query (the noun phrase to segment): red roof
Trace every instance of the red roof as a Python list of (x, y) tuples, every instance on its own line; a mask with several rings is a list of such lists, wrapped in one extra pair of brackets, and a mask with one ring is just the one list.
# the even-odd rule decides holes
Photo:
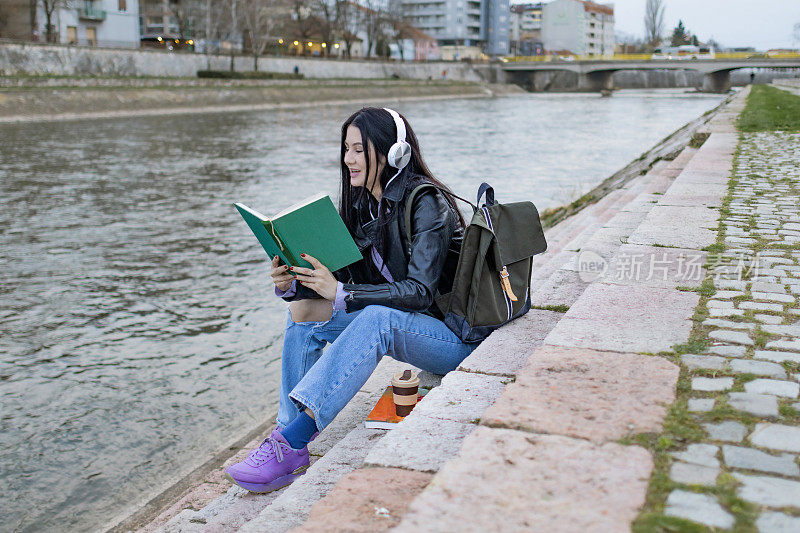
[(366, 13), (373, 15), (378, 15), (378, 12), (368, 7), (364, 6), (363, 6), (357, 2), (353, 1), (346, 1), (345, 3), (350, 5)]
[(598, 4), (589, 0), (581, 0), (584, 5), (585, 11), (590, 12), (601, 13), (614, 16), (614, 10), (613, 5)]
[(406, 23), (398, 23), (395, 27), (400, 33), (402, 37), (411, 39), (415, 41), (427, 41), (436, 42), (436, 39), (435, 39), (426, 33)]

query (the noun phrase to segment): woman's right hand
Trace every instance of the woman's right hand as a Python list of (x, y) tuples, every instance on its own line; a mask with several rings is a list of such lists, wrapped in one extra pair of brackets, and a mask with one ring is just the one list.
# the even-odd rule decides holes
[(290, 289), (294, 277), (288, 271), (288, 265), (279, 265), (280, 260), (279, 256), (275, 256), (272, 261), (271, 276), (274, 283), (277, 289), (284, 292)]

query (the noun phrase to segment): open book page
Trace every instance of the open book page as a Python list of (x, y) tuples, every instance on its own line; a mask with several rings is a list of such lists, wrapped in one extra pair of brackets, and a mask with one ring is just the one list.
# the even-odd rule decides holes
[(363, 259), (362, 255), (329, 196), (324, 193), (318, 193), (286, 208), (270, 219), (257, 211), (242, 204), (234, 204), (271, 258), (278, 254), (284, 264), (308, 268), (312, 268), (311, 264), (300, 257), (304, 253), (317, 259), (332, 272)]
[(240, 203), (233, 204), (241, 215), (269, 257), (270, 259), (278, 255), (284, 264), (291, 264), (290, 259), (282, 250), (283, 246), (279, 246), (272, 234), (272, 228), (269, 219), (259, 212)]
[(328, 195), (325, 193), (318, 193), (303, 200), (284, 209), (272, 216), (272, 220), (275, 220), (289, 213), (299, 209), (316, 201)]
[(272, 217), (272, 229), (296, 262), (296, 266), (311, 268), (311, 265), (301, 258), (301, 254), (305, 253), (317, 259), (332, 272), (362, 259), (362, 255), (328, 194), (320, 194), (306, 199), (295, 207), (285, 210), (283, 215)]

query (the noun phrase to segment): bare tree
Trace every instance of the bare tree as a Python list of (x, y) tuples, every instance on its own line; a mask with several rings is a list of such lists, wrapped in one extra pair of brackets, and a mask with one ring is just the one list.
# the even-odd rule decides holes
[[(194, 28), (199, 27), (199, 22), (203, 17), (205, 13), (205, 8), (203, 0), (183, 0), (179, 2), (170, 2), (169, 7), (169, 14), (177, 21), (179, 37), (182, 39), (195, 36), (190, 34)], [(164, 32), (167, 33), (165, 28)]]
[(793, 29), (792, 35), (793, 41), (793, 46), (799, 43), (800, 43), (800, 22), (794, 24)]
[(54, 24), (53, 23), (53, 15), (56, 9), (61, 8), (70, 8), (71, 4), (70, 0), (39, 0), (45, 14), (46, 30), (46, 42), (51, 43), (55, 42), (57, 37)]
[[(206, 4), (201, 15), (205, 17), (204, 46), (204, 51), (207, 61), (207, 67), (210, 71), (211, 66), (210, 57), (211, 52), (219, 54), (219, 41), (225, 20), (225, 15), (227, 11), (226, 1), (221, 0), (202, 0)], [(216, 46), (212, 46), (212, 42), (216, 42)]]
[(211, 71), (210, 52), (210, 43), (213, 35), (212, 16), (212, 0), (206, 0), (205, 22), (204, 51), (206, 58), (206, 69)]
[(648, 44), (655, 45), (660, 41), (664, 30), (664, 16), (665, 8), (663, 0), (646, 0), (646, 10), (644, 19), (645, 29), (645, 39)]
[(290, 0), (290, 19), (289, 27), (290, 33), (294, 39), (299, 41), (301, 50), (305, 47), (305, 43), (315, 36), (319, 29), (319, 21), (315, 15), (314, 9), (320, 6), (313, 0)]
[(312, 0), (312, 10), (315, 14), (317, 19), (317, 28), (320, 36), (325, 46), (323, 51), (325, 56), (329, 55), (333, 44), (334, 38), (339, 26), (339, 13), (337, 0)]
[(393, 42), (398, 48), (401, 61), (405, 59), (404, 54), (404, 44), (405, 40), (414, 38), (414, 27), (409, 23), (405, 6), (401, 1), (389, 2), (384, 14), (385, 28), (384, 33), (388, 42)]
[(272, 38), (272, 32), (276, 28), (281, 10), (279, 0), (239, 0), (241, 18), (243, 29), (248, 35), (254, 63), (254, 70), (258, 71), (258, 59), (263, 53)]
[(352, 57), (352, 46), (357, 37), (356, 35), (359, 25), (359, 15), (360, 11), (354, 2), (347, 0), (338, 0), (336, 8), (337, 16), (337, 29), (340, 33), (340, 36), (345, 46), (344, 55), (348, 58)]
[(238, 39), (239, 23), (240, 14), (237, 9), (239, 0), (227, 0), (227, 12), (229, 16), (228, 20), (229, 22), (229, 42), (230, 46), (229, 50), (230, 54), (230, 60), (229, 69), (232, 73), (235, 69), (235, 63), (234, 59), (235, 53), (234, 47), (232, 41), (234, 39)]
[(378, 6), (378, 0), (363, 0), (362, 8), (360, 10), (360, 16), (362, 23), (362, 27), (366, 33), (367, 41), (366, 57), (370, 57), (375, 46), (378, 40), (382, 37), (382, 33), (384, 21), (384, 14)]

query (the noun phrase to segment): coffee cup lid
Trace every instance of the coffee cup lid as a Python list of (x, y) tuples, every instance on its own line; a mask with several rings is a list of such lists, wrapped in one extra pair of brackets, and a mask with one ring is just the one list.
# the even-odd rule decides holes
[(393, 377), (392, 381), (392, 385), (397, 386), (418, 386), (420, 382), (419, 376), (415, 374), (409, 369), (396, 373)]

